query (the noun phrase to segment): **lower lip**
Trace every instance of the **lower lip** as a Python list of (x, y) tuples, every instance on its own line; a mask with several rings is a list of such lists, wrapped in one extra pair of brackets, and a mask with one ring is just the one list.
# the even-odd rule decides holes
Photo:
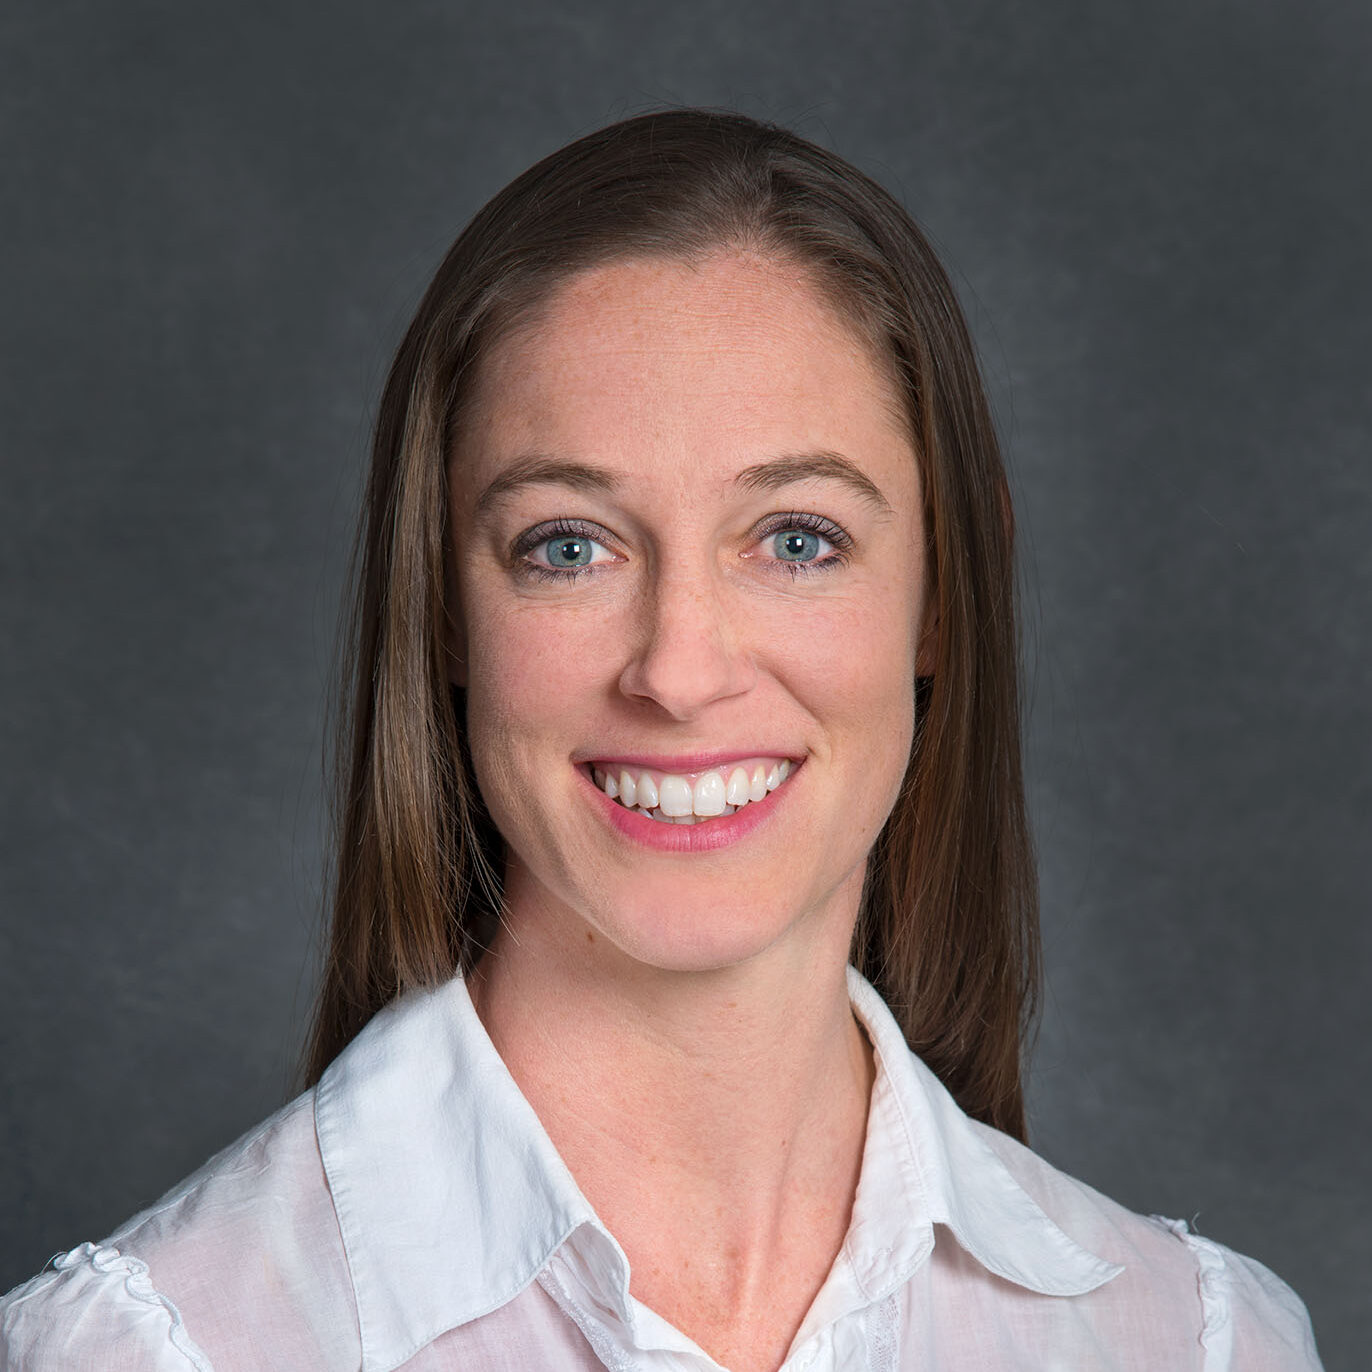
[(793, 783), (799, 767), (793, 763), (791, 775), (783, 785), (760, 802), (749, 802), (732, 814), (704, 819), (692, 825), (680, 825), (652, 819), (618, 804), (598, 788), (583, 768), (576, 769), (606, 818), (618, 832), (641, 846), (660, 852), (686, 854), (713, 852), (741, 841), (769, 822), (783, 795)]

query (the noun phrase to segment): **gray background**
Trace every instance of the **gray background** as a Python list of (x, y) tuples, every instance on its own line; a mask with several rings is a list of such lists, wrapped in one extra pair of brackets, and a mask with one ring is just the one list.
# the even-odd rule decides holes
[(982, 347), (1021, 502), (1031, 660), (1031, 784), (1042, 857), (1050, 993), (1031, 1097), (1036, 1144), (1049, 1158), (1135, 1208), (1179, 1216), (1274, 1267), (1307, 1299), (1329, 1368), (1353, 1368), (1372, 1341), (1368, 927), (1370, 509), (1372, 10), (1362, 5), (1155, 0), (1148, 4), (939, 0), (898, 6), (697, 3), (668, 9), (604, 0), (574, 16), (556, 4), (166, 4), (47, 0), (0, 9), (0, 764), (0, 1290), (30, 1274), (55, 1250), (101, 1235), (285, 1098), (311, 992), (320, 845), (319, 745), (343, 563), (375, 399), (390, 351), (447, 241), (486, 197), (538, 156), (590, 127), (662, 102), (727, 104), (784, 121), (852, 158), (902, 195), (947, 255)]

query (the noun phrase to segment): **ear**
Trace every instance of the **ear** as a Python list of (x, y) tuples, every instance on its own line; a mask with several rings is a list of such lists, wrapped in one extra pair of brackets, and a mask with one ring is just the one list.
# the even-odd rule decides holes
[(931, 677), (935, 674), (940, 638), (939, 599), (937, 588), (931, 588), (928, 602), (925, 607), (920, 635), (916, 650), (915, 677)]
[(444, 621), (443, 649), (447, 668), (447, 675), (452, 684), (464, 689), (467, 684), (466, 637), (460, 614), (450, 605), (445, 608)]
[(445, 538), (444, 602), (442, 609), (443, 628), (442, 633), (442, 650), (449, 680), (454, 685), (464, 689), (467, 684), (467, 641), (455, 566), (455, 560)]

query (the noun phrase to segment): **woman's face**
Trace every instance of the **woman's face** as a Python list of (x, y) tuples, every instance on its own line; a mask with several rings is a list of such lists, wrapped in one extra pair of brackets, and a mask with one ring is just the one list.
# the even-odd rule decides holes
[(915, 663), (927, 604), (919, 474), (893, 385), (866, 344), (794, 265), (724, 251), (700, 261), (634, 260), (585, 271), (560, 288), (529, 325), (498, 344), (484, 361), (452, 470), (453, 569), (460, 610), (454, 676), (467, 687), (467, 731), (481, 793), (508, 846), (506, 901), (515, 939), (532, 922), (569, 956), (624, 957), (662, 969), (698, 970), (738, 964), (780, 944), (847, 946), (869, 850), (894, 803), (912, 744)]

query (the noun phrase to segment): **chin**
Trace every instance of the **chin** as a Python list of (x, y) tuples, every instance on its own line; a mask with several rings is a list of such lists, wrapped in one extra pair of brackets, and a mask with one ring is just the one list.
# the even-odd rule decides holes
[(746, 905), (709, 895), (685, 897), (679, 887), (672, 893), (665, 891), (656, 899), (640, 890), (610, 905), (598, 900), (599, 909), (584, 912), (588, 929), (632, 962), (666, 972), (712, 972), (742, 965), (766, 952), (793, 929), (799, 919), (794, 908), (768, 908), (752, 902)]
[(719, 971), (744, 964), (765, 951), (776, 940), (758, 936), (750, 931), (737, 929), (678, 929), (626, 930), (621, 927), (602, 935), (614, 943), (620, 953), (633, 962), (662, 972), (679, 973), (703, 973)]

